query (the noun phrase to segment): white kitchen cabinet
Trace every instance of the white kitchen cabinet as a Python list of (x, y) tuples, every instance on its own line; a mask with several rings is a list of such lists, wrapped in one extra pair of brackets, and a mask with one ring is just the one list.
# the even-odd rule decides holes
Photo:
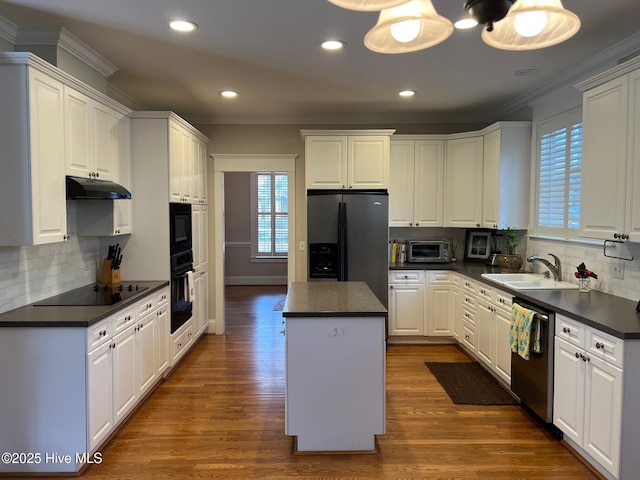
[(461, 274), (454, 272), (452, 274), (452, 286), (450, 294), (450, 304), (451, 302), (450, 311), (452, 316), (451, 325), (451, 332), (454, 338), (459, 342), (461, 341), (461, 337), (463, 318), (463, 310), (461, 296)]
[(427, 325), (426, 336), (452, 336), (452, 320), (451, 297), (452, 283), (450, 271), (427, 271), (427, 278), (426, 325)]
[(208, 272), (206, 269), (197, 273), (199, 282), (196, 295), (196, 301), (198, 305), (199, 315), (198, 313), (199, 329), (201, 334), (207, 331), (209, 322), (208, 317)]
[(482, 227), (493, 229), (501, 229), (507, 226), (516, 229), (527, 229), (529, 225), (529, 190), (531, 143), (531, 122), (500, 122), (484, 129), (483, 150), (482, 221)]
[(158, 352), (157, 341), (158, 336), (156, 331), (157, 327), (156, 317), (155, 313), (151, 313), (143, 317), (138, 319), (135, 326), (136, 346), (136, 362), (137, 376), (136, 380), (137, 392), (137, 397), (142, 399), (156, 382), (157, 378), (157, 362), (155, 357)]
[(136, 357), (136, 339), (134, 326), (132, 324), (129, 328), (114, 336), (113, 341), (113, 390), (114, 412), (114, 425), (119, 424), (135, 406), (137, 398)]
[(87, 178), (96, 178), (120, 183), (119, 146), (119, 136), (118, 125), (121, 114), (108, 106), (80, 92), (69, 86), (64, 86), (64, 103), (65, 107), (64, 120), (65, 142), (66, 174)]
[(208, 266), (208, 246), (207, 242), (208, 234), (208, 207), (205, 205), (192, 205), (192, 223), (193, 255), (194, 259), (193, 266), (194, 270), (198, 271)]
[(609, 240), (619, 239), (640, 242), (640, 167), (640, 136), (637, 131), (640, 120), (640, 59), (634, 59), (578, 85), (583, 92), (583, 147), (581, 191), (581, 236)]
[(113, 409), (113, 380), (112, 344), (107, 342), (87, 354), (87, 387), (89, 451), (93, 452), (106, 438), (114, 428)]
[(396, 227), (418, 226), (426, 227), (443, 227), (444, 197), (444, 168), (445, 140), (408, 139), (392, 139), (391, 144), (389, 183), (389, 227)]
[(479, 359), (489, 367), (492, 368), (494, 360), (494, 347), (495, 325), (495, 320), (493, 312), (493, 305), (480, 297), (477, 301), (477, 309), (475, 317), (477, 333), (476, 338), (477, 355)]
[(410, 270), (404, 271), (394, 270), (389, 273), (389, 336), (425, 336), (425, 270)]
[(168, 289), (165, 295), (167, 300), (164, 304), (160, 304), (155, 314), (156, 316), (156, 345), (155, 366), (157, 378), (160, 378), (167, 371), (170, 366), (170, 362), (171, 358), (170, 354), (171, 350), (170, 339), (170, 316), (168, 304)]
[(511, 384), (511, 357), (510, 334), (511, 318), (512, 296), (495, 289), (495, 294), (494, 311), (495, 333), (494, 337), (495, 353), (494, 357), (493, 370), (503, 381), (509, 385)]
[(306, 189), (388, 189), (389, 176), (390, 137), (395, 130), (326, 131), (318, 130), (302, 130), (301, 133), (305, 139), (305, 163)]
[(192, 166), (193, 170), (192, 197), (194, 204), (207, 204), (207, 164), (206, 166), (207, 159), (206, 144), (196, 137), (192, 135), (191, 139), (192, 151)]
[(4, 63), (6, 53), (0, 59), (0, 143), (3, 153), (3, 173), (0, 177), (0, 199), (5, 206), (0, 213), (0, 246), (26, 246), (60, 242), (67, 239), (66, 197), (64, 157), (64, 92), (63, 83), (49, 75), (50, 66), (33, 55), (25, 54), (10, 57), (9, 61), (22, 59), (23, 63)]
[(286, 327), (285, 376), (286, 380), (285, 409), (285, 434), (297, 436), (297, 451), (375, 451), (375, 435), (385, 433), (385, 337), (383, 317), (329, 317), (318, 321), (318, 317), (286, 317)]
[(480, 227), (482, 223), (483, 177), (483, 136), (472, 136), (470, 137), (454, 138), (447, 141), (446, 151), (445, 174), (444, 226), (470, 228)]
[(171, 335), (171, 366), (174, 367), (187, 352), (193, 340), (193, 317), (192, 317)]
[(170, 155), (169, 162), (170, 188), (169, 193), (171, 203), (172, 202), (192, 203), (193, 179), (193, 154), (191, 133), (182, 126), (173, 122), (169, 122), (169, 147)]

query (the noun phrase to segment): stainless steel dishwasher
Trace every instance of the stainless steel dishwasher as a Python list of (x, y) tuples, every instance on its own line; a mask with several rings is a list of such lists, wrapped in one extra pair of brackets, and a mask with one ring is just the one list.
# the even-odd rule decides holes
[(511, 364), (511, 391), (520, 398), (521, 402), (547, 424), (551, 424), (553, 420), (553, 392), (554, 380), (553, 375), (554, 353), (555, 313), (528, 302), (516, 296), (513, 301), (525, 308), (535, 311), (537, 319), (540, 323), (542, 352), (538, 353), (531, 351), (529, 360), (525, 360), (516, 353), (512, 353)]

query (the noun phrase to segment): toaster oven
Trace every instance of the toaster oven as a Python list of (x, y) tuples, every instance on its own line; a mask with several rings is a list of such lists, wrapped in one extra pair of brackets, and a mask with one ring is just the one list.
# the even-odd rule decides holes
[(415, 263), (448, 263), (450, 260), (450, 242), (447, 240), (409, 240), (407, 243), (407, 261)]

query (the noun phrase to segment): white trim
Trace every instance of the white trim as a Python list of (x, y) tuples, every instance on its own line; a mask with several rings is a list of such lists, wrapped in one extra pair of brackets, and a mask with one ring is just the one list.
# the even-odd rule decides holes
[(307, 136), (337, 135), (344, 136), (391, 136), (395, 133), (396, 129), (368, 129), (346, 130), (313, 130), (303, 129), (299, 132), (304, 139)]
[(272, 171), (295, 172), (295, 161), (299, 155), (295, 154), (214, 154), (209, 155), (213, 160), (214, 168), (214, 172), (241, 172)]
[(9, 42), (13, 45), (15, 45), (18, 30), (18, 26), (4, 17), (0, 16), (0, 38), (1, 38)]
[(225, 285), (287, 285), (287, 276), (225, 276)]
[(207, 143), (211, 140), (184, 119), (172, 111), (132, 111), (129, 118), (136, 119), (155, 119), (170, 120), (175, 122), (202, 141)]
[(57, 46), (107, 78), (114, 74), (119, 69), (64, 28), (58, 27), (37, 27), (21, 26), (18, 30), (16, 45), (25, 46)]

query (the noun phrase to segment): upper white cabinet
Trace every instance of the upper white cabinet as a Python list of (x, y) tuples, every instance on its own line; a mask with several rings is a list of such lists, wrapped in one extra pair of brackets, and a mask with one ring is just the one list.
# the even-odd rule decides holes
[(66, 174), (76, 176), (120, 182), (119, 142), (121, 134), (119, 124), (124, 115), (109, 107), (70, 87), (64, 86), (65, 114), (65, 139), (66, 161)]
[(583, 91), (583, 146), (581, 202), (581, 236), (609, 240), (619, 239), (640, 242), (640, 135), (637, 130), (640, 119), (640, 58), (636, 58), (576, 86)]
[(502, 229), (508, 226), (515, 229), (527, 229), (529, 225), (529, 188), (530, 168), (531, 122), (500, 122), (484, 129), (483, 152), (482, 217), (482, 227), (493, 229)]
[(460, 227), (469, 228), (480, 227), (482, 223), (483, 177), (483, 136), (472, 136), (470, 137), (454, 138), (447, 141), (447, 147), (445, 173), (445, 194), (444, 227)]
[(3, 173), (0, 177), (0, 199), (5, 207), (0, 213), (0, 246), (26, 246), (59, 242), (67, 239), (64, 131), (64, 90), (62, 82), (47, 73), (52, 67), (36, 57), (28, 54), (14, 55), (3, 54), (0, 58), (0, 141), (3, 153)]
[(425, 227), (443, 226), (444, 198), (444, 172), (445, 140), (410, 139), (404, 136), (397, 140), (393, 138), (391, 142), (391, 148), (389, 182), (389, 226), (394, 227), (420, 226)]
[(366, 130), (342, 131), (302, 130), (301, 134), (305, 139), (305, 155), (306, 189), (388, 189), (389, 175), (390, 137), (395, 130)]

